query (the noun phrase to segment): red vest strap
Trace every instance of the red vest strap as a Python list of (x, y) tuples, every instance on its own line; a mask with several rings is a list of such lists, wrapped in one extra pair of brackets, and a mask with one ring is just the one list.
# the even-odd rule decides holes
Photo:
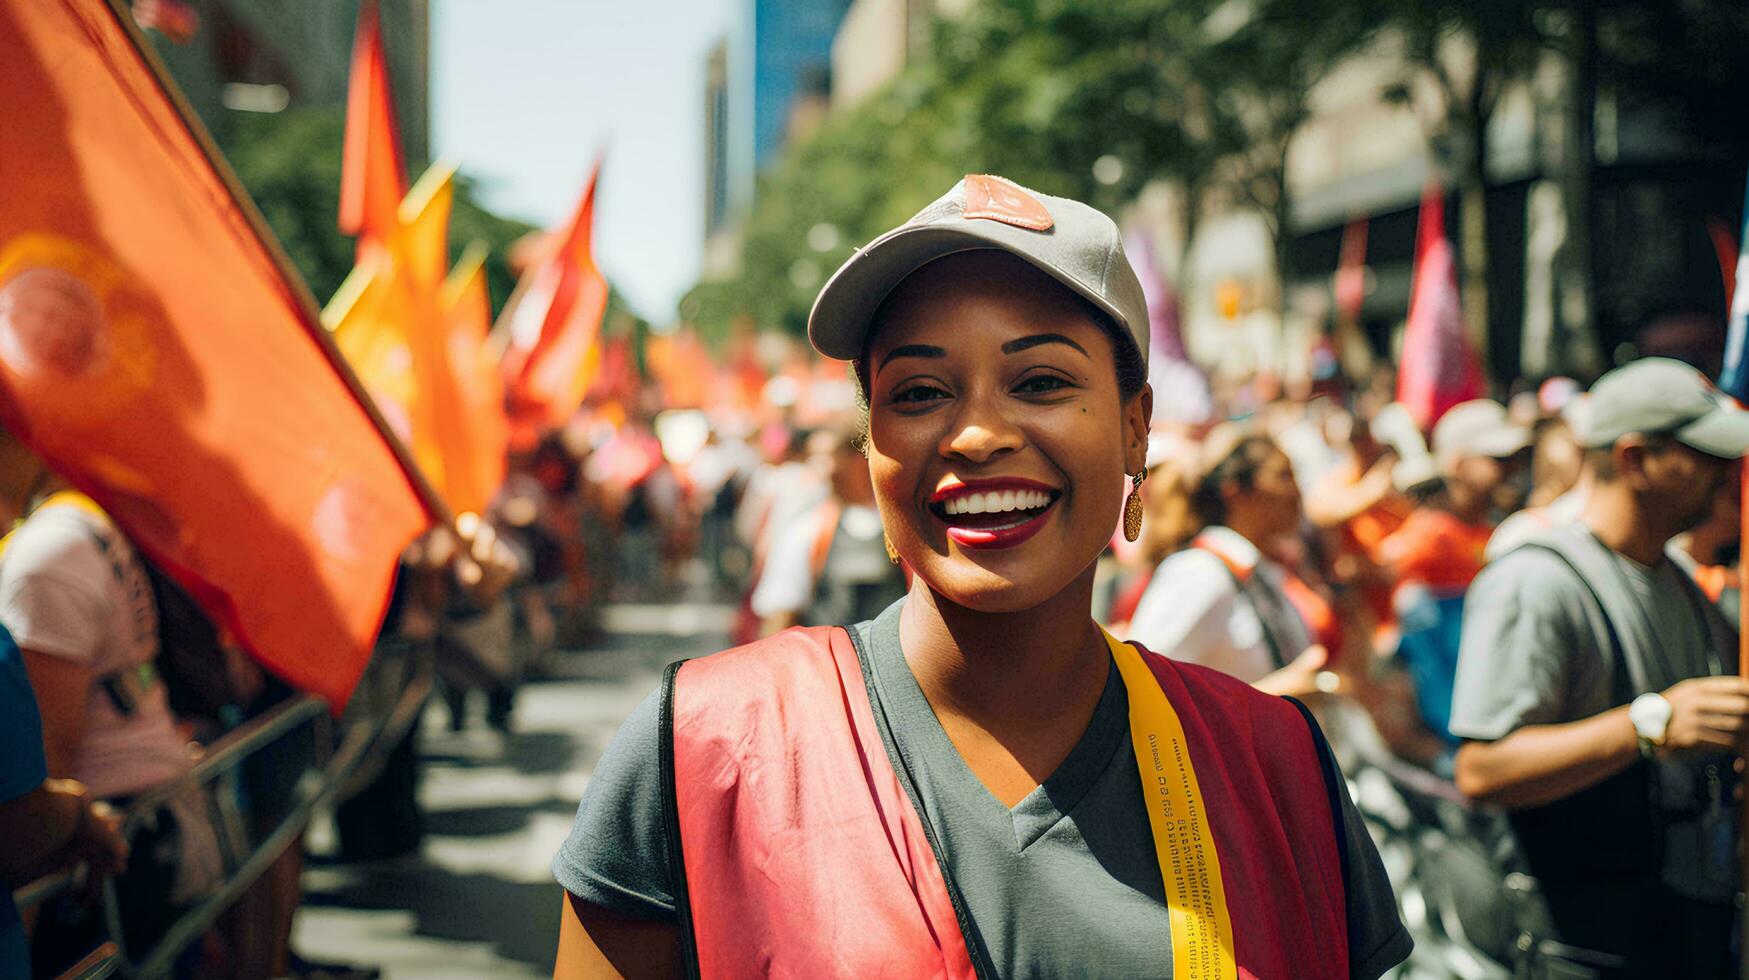
[[(973, 977), (972, 961), (935, 854), (886, 752), (854, 647), (841, 627), (794, 629), (751, 645), (686, 663), (677, 674), (672, 707), (676, 804), (700, 975)], [(1315, 743), (1296, 708), (1217, 672), (1143, 653), (1184, 726), (1219, 852), (1241, 977), (1346, 978), (1348, 968), (1344, 888), (1331, 808)]]
[(674, 715), (676, 793), (701, 976), (855, 976), (971, 978), (975, 975), (936, 857), (886, 755), (868, 700), (861, 668), (850, 639), (840, 627), (790, 630), (752, 645), (687, 663), (675, 678)]

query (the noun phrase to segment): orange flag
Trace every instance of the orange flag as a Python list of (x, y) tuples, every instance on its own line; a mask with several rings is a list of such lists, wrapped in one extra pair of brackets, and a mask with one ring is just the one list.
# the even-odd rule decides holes
[(532, 447), (542, 429), (562, 425), (581, 405), (600, 361), (596, 341), (608, 299), (608, 286), (592, 258), (592, 228), (595, 192), (600, 168), (599, 160), (590, 175), (574, 216), (559, 233), (558, 245), (532, 265), (500, 318), (507, 324), (508, 345), (502, 363), (511, 415), (512, 444), (520, 448)]
[(338, 224), (343, 233), (359, 237), (361, 252), (372, 242), (386, 239), (395, 227), (397, 210), (407, 191), (402, 151), (380, 31), (379, 13), (375, 0), (364, 0), (360, 7), (351, 64), (343, 154), (343, 170)]
[(405, 429), (399, 433), (421, 469), (452, 508), (450, 458), (443, 441), (467, 425), (448, 342), (444, 312), (439, 303), (447, 265), (447, 225), (453, 199), (453, 166), (430, 169), (403, 201), (394, 224), (374, 247), (361, 251), (358, 263), (322, 315), (324, 323), (333, 331), (337, 345), (385, 414)]
[(449, 347), (450, 362), (457, 381), (463, 425), (443, 438), (447, 484), (446, 498), (457, 512), (481, 512), (490, 501), (505, 479), (509, 431), (499, 370), (500, 353), (489, 337), (491, 324), (489, 294), (483, 265), (487, 252), (482, 242), (470, 245), (445, 282), (440, 296)]
[(136, 36), (104, 0), (0, 0), (0, 275), (0, 421), (103, 507), (132, 538), (270, 669), (302, 688), (343, 704), (368, 659), (402, 548), (430, 523), (414, 481), (357, 397), (296, 281), (192, 116), (182, 113)]

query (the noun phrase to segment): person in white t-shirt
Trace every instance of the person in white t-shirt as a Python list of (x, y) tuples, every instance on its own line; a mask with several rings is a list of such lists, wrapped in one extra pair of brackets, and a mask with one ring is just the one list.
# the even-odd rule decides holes
[[(11, 435), (0, 432), (1, 510), (29, 515), (0, 545), (0, 620), (18, 643), (41, 712), (45, 760), (50, 776), (84, 782), (94, 796), (121, 804), (185, 775), (194, 763), (187, 739), (179, 732), (155, 664), (159, 649), (158, 613), (150, 580), (132, 544), (90, 499), (69, 489)], [(178, 793), (132, 840), (136, 859), (116, 884), (129, 955), (144, 955), (174, 922), (179, 909), (201, 898), (223, 874), (222, 861), (201, 792)]]
[(0, 616), (21, 647), (44, 717), (46, 755), (51, 774), (80, 780), (102, 799), (137, 795), (184, 774), (192, 764), (186, 740), (177, 732), (165, 691), (153, 667), (159, 646), (157, 614), (150, 583), (130, 543), (87, 498), (66, 491), (50, 495), (11, 536), (0, 560)]
[(752, 611), (760, 617), (763, 634), (770, 635), (794, 625), (843, 625), (872, 619), (906, 592), (906, 582), (902, 572), (887, 555), (880, 515), (876, 510), (868, 463), (848, 433), (819, 433), (813, 448), (815, 465), (830, 472), (831, 495), (775, 532), (759, 581), (751, 596)]
[(1287, 455), (1268, 438), (1231, 425), (1213, 430), (1203, 446), (1203, 472), (1191, 502), (1204, 527), (1189, 546), (1166, 558), (1155, 573), (1131, 620), (1128, 637), (1165, 656), (1214, 668), (1271, 693), (1304, 694), (1317, 689), (1317, 678), (1329, 655), (1295, 606), (1286, 569), (1264, 556), (1259, 546), (1295, 532), (1301, 517), (1300, 493)]

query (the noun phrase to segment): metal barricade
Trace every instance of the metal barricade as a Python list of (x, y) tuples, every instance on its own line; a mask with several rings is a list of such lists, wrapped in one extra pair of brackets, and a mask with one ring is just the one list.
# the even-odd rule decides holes
[[(132, 800), (123, 813), (123, 835), (130, 835), (177, 794), (232, 774), (251, 755), (307, 725), (317, 726), (317, 764), (301, 781), (290, 809), (271, 832), (234, 865), (217, 888), (185, 912), (142, 961), (132, 962), (124, 941), (113, 882), (104, 884), (103, 904), (111, 939), (62, 976), (88, 979), (113, 975), (150, 978), (167, 975), (176, 959), (212, 925), (301, 836), (315, 809), (342, 798), (360, 784), (360, 775), (368, 775), (373, 747), (392, 747), (389, 740), (404, 737), (431, 690), (430, 670), (412, 670), (389, 712), (367, 716), (346, 727), (338, 745), (334, 745), (333, 721), (325, 702), (307, 694), (288, 699), (210, 744), (187, 773)], [(14, 893), (14, 902), (24, 910), (83, 887), (87, 869), (81, 866), (62, 870), (31, 883)], [(237, 823), (221, 814), (221, 824)]]

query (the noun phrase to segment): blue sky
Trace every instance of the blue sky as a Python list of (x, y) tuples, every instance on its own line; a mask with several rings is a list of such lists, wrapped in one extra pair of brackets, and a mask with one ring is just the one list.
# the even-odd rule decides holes
[(661, 324), (671, 320), (677, 299), (696, 281), (702, 237), (704, 65), (709, 46), (727, 29), (735, 0), (434, 0), (432, 7), (431, 98), (433, 155), (451, 160), (482, 183), (484, 203), (501, 213), (549, 227), (569, 215), (596, 152), (608, 151), (597, 200), (596, 251), (604, 271), (641, 315)]

